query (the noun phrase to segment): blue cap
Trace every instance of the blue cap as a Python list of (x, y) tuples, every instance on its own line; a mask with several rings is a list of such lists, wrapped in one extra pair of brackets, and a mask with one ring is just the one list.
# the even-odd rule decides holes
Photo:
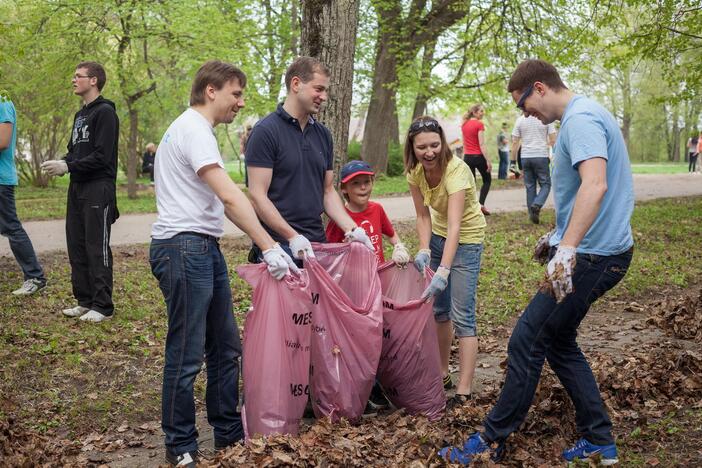
[(341, 183), (346, 183), (354, 177), (358, 175), (375, 175), (371, 167), (365, 161), (357, 160), (353, 160), (344, 165), (341, 170)]

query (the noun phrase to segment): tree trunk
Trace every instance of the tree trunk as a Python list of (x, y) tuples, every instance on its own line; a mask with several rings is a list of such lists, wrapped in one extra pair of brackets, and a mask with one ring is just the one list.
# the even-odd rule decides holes
[(372, 93), (365, 122), (361, 152), (361, 158), (372, 166), (374, 171), (383, 173), (387, 172), (388, 154), (388, 145), (392, 142), (398, 143), (399, 139), (399, 128), (396, 104), (396, 91), (394, 87), (397, 80), (397, 59), (395, 54), (392, 50), (392, 33), (380, 31), (372, 86)]
[(624, 141), (628, 151), (630, 151), (630, 134), (633, 114), (632, 109), (631, 80), (631, 72), (630, 67), (627, 66), (623, 71), (622, 94), (622, 128), (621, 128)]
[(348, 137), (352, 96), (354, 63), (359, 0), (304, 0), (302, 9), (301, 54), (317, 58), (330, 69), (330, 90), (327, 104), (317, 118), (330, 129), (334, 143), (334, 171), (338, 178), (341, 167), (347, 160)]
[(137, 185), (136, 181), (137, 177), (138, 152), (137, 149), (138, 127), (138, 112), (134, 107), (134, 102), (127, 101), (129, 120), (129, 134), (128, 147), (127, 170), (127, 179), (128, 183), (127, 190), (129, 199), (137, 199)]
[(428, 97), (430, 93), (429, 86), (429, 82), (431, 77), (432, 65), (436, 44), (436, 40), (427, 43), (424, 47), (424, 51), (422, 61), (421, 72), (419, 86), (419, 90), (415, 99), (415, 103), (412, 116), (412, 120), (417, 118), (426, 114)]

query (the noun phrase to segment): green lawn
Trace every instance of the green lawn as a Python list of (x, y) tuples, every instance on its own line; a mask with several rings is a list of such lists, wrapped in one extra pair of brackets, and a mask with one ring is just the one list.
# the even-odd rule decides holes
[(631, 165), (633, 174), (676, 174), (688, 172), (688, 163), (635, 163)]

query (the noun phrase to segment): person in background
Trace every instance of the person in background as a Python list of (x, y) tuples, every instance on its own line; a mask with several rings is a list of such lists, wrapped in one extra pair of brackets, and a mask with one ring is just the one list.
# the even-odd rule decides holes
[(153, 143), (148, 143), (145, 148), (145, 151), (143, 155), (142, 166), (141, 170), (142, 174), (149, 174), (150, 179), (152, 186), (154, 181), (154, 171), (155, 155), (157, 150), (157, 146)]
[(699, 136), (695, 135), (688, 139), (687, 145), (688, 151), (688, 157), (689, 161), (688, 172), (693, 173), (696, 171), (696, 165), (699, 153), (698, 144), (702, 135), (702, 131)]
[(404, 153), (405, 170), (417, 217), (416, 225), (420, 248), (413, 263), (421, 273), (429, 265), (435, 272), (430, 284), (420, 297), (426, 300), (434, 298), (433, 309), (436, 321), (442, 372), (444, 379), (444, 389), (451, 389), (453, 385), (449, 372), (449, 359), (454, 333), (458, 336), (459, 376), (455, 394), (448, 402), (449, 406), (461, 405), (470, 400), (478, 350), (478, 342), (476, 320), (477, 289), (486, 224), (477, 195), (475, 180), (467, 164), (459, 158), (453, 156), (446, 142), (444, 131), (435, 119), (426, 116), (415, 119), (409, 128), (405, 142)]
[(498, 179), (502, 180), (507, 179), (508, 168), (510, 163), (509, 154), (510, 156), (509, 140), (507, 134), (508, 124), (504, 121), (501, 126), (501, 129), (497, 137), (497, 144), (499, 160)]
[[(554, 124), (544, 125), (536, 118), (532, 116), (518, 116), (512, 134), (512, 153), (521, 152), (522, 166), (526, 195), (526, 201), (530, 220), (535, 224), (540, 224), (539, 214), (549, 195), (551, 186), (550, 163), (550, 148), (554, 145), (556, 137), (556, 130)], [(537, 194), (537, 182), (539, 187)]]
[(485, 113), (484, 108), (480, 103), (472, 106), (468, 112), (463, 117), (464, 121), (462, 127), (462, 132), (464, 148), (464, 159), (475, 179), (476, 168), (479, 172), (482, 179), (482, 184), (479, 199), (481, 210), (484, 215), (488, 215), (491, 213), (485, 207), (485, 201), (491, 185), (491, 174), (492, 166), (487, 154), (484, 136), (485, 127), (482, 121)]
[(554, 192), (556, 211), (556, 229), (539, 238), (534, 255), (540, 262), (547, 262), (545, 286), (538, 291), (519, 318), (509, 339), (507, 370), (500, 397), (482, 423), (485, 431), (473, 433), (460, 447), (443, 447), (438, 454), (451, 463), (469, 464), (480, 453), (490, 454), (495, 462), (503, 456), (505, 441), (525, 420), (534, 397), (546, 359), (574, 404), (576, 425), (580, 439), (561, 453), (568, 464), (578, 460), (593, 463), (592, 457), (597, 457), (601, 465), (615, 465), (618, 460), (612, 425), (592, 371), (577, 342), (578, 329), (592, 304), (623, 279), (632, 260), (634, 244), (630, 222), (634, 207), (633, 181), (628, 153), (618, 122), (609, 111), (593, 100), (574, 93), (566, 87), (554, 65), (541, 60), (526, 60), (519, 64), (510, 79), (507, 90), (525, 116), (534, 115), (545, 125), (561, 120), (560, 134), (554, 151)]
[(78, 64), (72, 79), (74, 93), (82, 98), (83, 106), (75, 115), (71, 138), (68, 144), (68, 153), (64, 159), (46, 161), (41, 166), (50, 176), (60, 176), (70, 173), (66, 213), (66, 235), (73, 293), (78, 305), (61, 311), (66, 317), (79, 317), (81, 321), (98, 322), (111, 318), (115, 312), (112, 298), (113, 278), (113, 260), (110, 245), (111, 226), (119, 216), (116, 201), (116, 184), (118, 153), (119, 121), (114, 103), (100, 95), (107, 79), (104, 68), (99, 63), (87, 61)]
[(245, 185), (248, 186), (248, 174), (246, 160), (246, 151), (248, 140), (252, 130), (252, 125), (246, 125), (240, 137), (240, 158), (242, 158), (244, 162)]
[(11, 250), (23, 273), (24, 281), (21, 287), (13, 291), (12, 294), (22, 296), (33, 294), (45, 287), (46, 281), (43, 269), (37, 258), (31, 241), (23, 227), (16, 213), (15, 190), (18, 180), (14, 157), (17, 137), (17, 119), (14, 104), (0, 96), (0, 234), (8, 238)]

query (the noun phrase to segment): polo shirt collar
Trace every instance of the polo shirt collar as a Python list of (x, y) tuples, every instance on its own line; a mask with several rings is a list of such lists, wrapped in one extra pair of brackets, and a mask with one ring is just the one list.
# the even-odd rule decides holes
[[(284, 108), (282, 103), (279, 103), (276, 110), (276, 114), (282, 119), (287, 122), (299, 126), (298, 120), (289, 114)], [(316, 123), (315, 119), (310, 116), (308, 119), (308, 124), (312, 125)]]

